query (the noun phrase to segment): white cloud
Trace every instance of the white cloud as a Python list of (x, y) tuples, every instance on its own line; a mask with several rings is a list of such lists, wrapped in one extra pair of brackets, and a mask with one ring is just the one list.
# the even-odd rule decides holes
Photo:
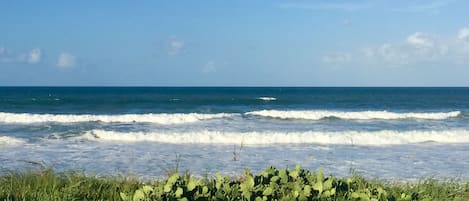
[(184, 41), (177, 38), (173, 36), (173, 37), (170, 38), (169, 44), (168, 55), (169, 55), (173, 56), (178, 55), (183, 51), (185, 47), (185, 43)]
[(406, 42), (409, 44), (419, 48), (430, 48), (434, 46), (434, 42), (433, 41), (427, 34), (419, 32), (417, 32), (407, 37)]
[(40, 63), (42, 59), (42, 51), (38, 48), (31, 49), (28, 53), (16, 52), (7, 48), (3, 47), (0, 47), (0, 63), (15, 63), (19, 64), (23, 63), (34, 64)]
[(326, 55), (325, 54), (322, 58), (322, 61), (325, 63), (331, 64), (336, 63), (344, 63), (349, 62), (353, 59), (352, 58), (351, 54), (347, 53), (337, 52), (339, 53), (334, 53)]
[(40, 62), (41, 62), (42, 56), (42, 51), (40, 49), (36, 48), (35, 48), (31, 50), (30, 51), (28, 55), (27, 54), (27, 59), (26, 59), (29, 64), (36, 64)]
[(76, 66), (76, 57), (70, 53), (64, 52), (60, 54), (57, 60), (57, 64), (56, 65), (61, 68), (72, 68)]
[(457, 37), (459, 38), (457, 39), (464, 41), (468, 41), (469, 43), (469, 28), (464, 28), (460, 30)]
[(376, 47), (369, 47), (365, 48), (360, 52), (367, 61), (376, 62), (394, 66), (424, 62), (430, 62), (447, 59), (448, 55), (448, 45), (442, 42), (438, 42), (428, 37), (428, 34), (418, 32), (408, 36), (404, 42), (390, 43), (385, 43)]
[(395, 67), (415, 64), (430, 63), (462, 64), (469, 63), (469, 43), (461, 42), (469, 40), (469, 29), (466, 28), (459, 31), (457, 37), (446, 37), (440, 38), (427, 33), (417, 32), (409, 35), (401, 41), (389, 43), (384, 43), (380, 45), (364, 47), (357, 51), (341, 52), (333, 54), (328, 54), (323, 57), (323, 62), (328, 64), (341, 63), (370, 64), (377, 66), (391, 66)]

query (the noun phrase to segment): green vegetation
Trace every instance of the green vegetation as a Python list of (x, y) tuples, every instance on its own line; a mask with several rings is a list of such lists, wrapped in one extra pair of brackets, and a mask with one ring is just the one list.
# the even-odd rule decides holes
[(465, 201), (469, 200), (469, 182), (464, 183), (451, 181), (426, 180), (416, 183), (410, 184), (395, 184), (381, 181), (367, 180), (359, 176), (353, 176), (346, 178), (336, 178), (332, 176), (324, 176), (322, 170), (311, 172), (298, 166), (294, 169), (277, 169), (273, 167), (267, 168), (264, 172), (254, 175), (248, 170), (238, 178), (222, 177), (219, 173), (213, 178), (198, 179), (187, 174), (183, 175), (173, 174), (166, 179), (147, 184), (134, 179), (120, 178), (97, 178), (74, 173), (55, 173), (51, 170), (23, 173), (13, 173), (0, 176), (0, 200), (122, 200), (126, 201), (143, 200), (250, 200), (254, 201), (269, 200), (365, 200), (373, 201), (384, 200), (396, 201), (424, 200), (436, 200), (440, 201), (451, 200), (458, 200)]

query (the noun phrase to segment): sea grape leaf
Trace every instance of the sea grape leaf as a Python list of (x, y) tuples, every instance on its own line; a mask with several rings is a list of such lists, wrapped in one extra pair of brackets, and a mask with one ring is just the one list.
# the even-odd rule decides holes
[(133, 197), (133, 201), (141, 201), (145, 199), (145, 195), (142, 190), (136, 190)]
[(187, 190), (190, 191), (194, 190), (195, 189), (197, 185), (195, 181), (192, 179), (190, 179), (187, 185)]
[(131, 201), (130, 196), (127, 196), (126, 193), (120, 192), (120, 196), (123, 201)]
[(332, 178), (327, 179), (324, 183), (324, 190), (330, 190), (332, 187)]
[(181, 187), (177, 187), (177, 189), (175, 193), (176, 198), (180, 198), (183, 194), (184, 193), (182, 188)]
[(296, 180), (297, 179), (299, 175), (299, 171), (295, 170), (293, 172), (292, 170), (289, 174), (292, 178)]
[(147, 195), (151, 193), (152, 191), (153, 193), (153, 187), (149, 185), (146, 185), (142, 187), (143, 192)]
[(167, 183), (168, 184), (172, 185), (171, 186), (176, 183), (176, 182), (179, 178), (179, 176), (176, 172), (176, 174), (174, 174), (168, 178)]
[(323, 170), (321, 167), (318, 171), (317, 176), (317, 181), (322, 182), (324, 181), (324, 175)]
[(319, 193), (320, 195), (323, 191), (323, 183), (320, 181), (317, 182), (312, 186), (315, 191), (316, 189)]
[(163, 191), (166, 193), (169, 193), (172, 189), (172, 185), (168, 184), (165, 184), (164, 187)]
[(208, 193), (209, 190), (207, 186), (203, 186), (202, 191), (203, 196), (204, 195)]
[(272, 195), (273, 191), (274, 190), (270, 187), (269, 187), (265, 188), (265, 190), (263, 191), (263, 195), (268, 196)]
[(311, 186), (307, 185), (306, 185), (303, 190), (305, 196), (307, 197), (311, 195)]

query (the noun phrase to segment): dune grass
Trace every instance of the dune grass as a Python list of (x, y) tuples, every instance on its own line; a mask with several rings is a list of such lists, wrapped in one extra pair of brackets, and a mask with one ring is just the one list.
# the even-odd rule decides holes
[(78, 173), (57, 173), (50, 169), (30, 172), (17, 172), (0, 175), (0, 200), (26, 200), (30, 201), (59, 200), (340, 200), (412, 200), (465, 201), (469, 200), (469, 182), (453, 181), (423, 180), (413, 183), (393, 183), (375, 180), (369, 180), (359, 176), (353, 176), (345, 178), (338, 178), (331, 176), (324, 176), (321, 170), (313, 173), (298, 166), (294, 169), (278, 169), (270, 167), (263, 172), (254, 175), (247, 170), (237, 178), (224, 177), (218, 174), (205, 178), (195, 178), (188, 175), (173, 174), (166, 179), (145, 183), (138, 180), (121, 177), (100, 177), (88, 176)]

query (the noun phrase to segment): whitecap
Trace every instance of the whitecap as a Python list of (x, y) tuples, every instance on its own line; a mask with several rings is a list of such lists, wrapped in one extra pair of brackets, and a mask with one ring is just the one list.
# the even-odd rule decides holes
[(450, 144), (465, 143), (469, 143), (469, 130), (424, 131), (419, 130), (411, 131), (396, 131), (392, 130), (374, 131), (354, 131), (320, 132), (316, 131), (298, 132), (234, 132), (212, 131), (174, 132), (121, 132), (101, 130), (86, 131), (83, 137), (89, 140), (104, 141), (140, 142), (144, 141), (165, 143), (182, 144), (222, 144), (255, 145), (290, 144), (322, 144), (327, 145), (331, 144), (342, 145), (354, 145), (371, 146), (396, 145), (422, 143), (431, 141), (435, 143)]
[(331, 117), (343, 119), (362, 120), (382, 119), (384, 120), (407, 119), (413, 118), (416, 119), (431, 119), (435, 120), (451, 118), (452, 117), (457, 117), (461, 113), (460, 111), (442, 112), (430, 112), (426, 113), (424, 112), (420, 113), (412, 112), (404, 113), (400, 113), (384, 111), (339, 111), (317, 110), (260, 110), (244, 113), (247, 115), (251, 115), (255, 116), (272, 118), (285, 119), (293, 119), (314, 120), (318, 120)]
[(259, 97), (256, 99), (264, 101), (274, 101), (278, 99), (274, 97)]
[(42, 114), (20, 113), (8, 113), (0, 112), (0, 122), (7, 123), (27, 124), (34, 123), (54, 122), (59, 123), (95, 122), (100, 122), (111, 123), (115, 122), (124, 123), (144, 123), (167, 124), (177, 124), (192, 123), (205, 120), (232, 117), (240, 114), (224, 113), (213, 114), (191, 113), (179, 113), (173, 114), (167, 113), (151, 114), (130, 114), (108, 115), (79, 114)]
[(26, 142), (22, 139), (12, 137), (8, 136), (0, 136), (0, 146), (12, 146), (19, 145), (24, 143)]

